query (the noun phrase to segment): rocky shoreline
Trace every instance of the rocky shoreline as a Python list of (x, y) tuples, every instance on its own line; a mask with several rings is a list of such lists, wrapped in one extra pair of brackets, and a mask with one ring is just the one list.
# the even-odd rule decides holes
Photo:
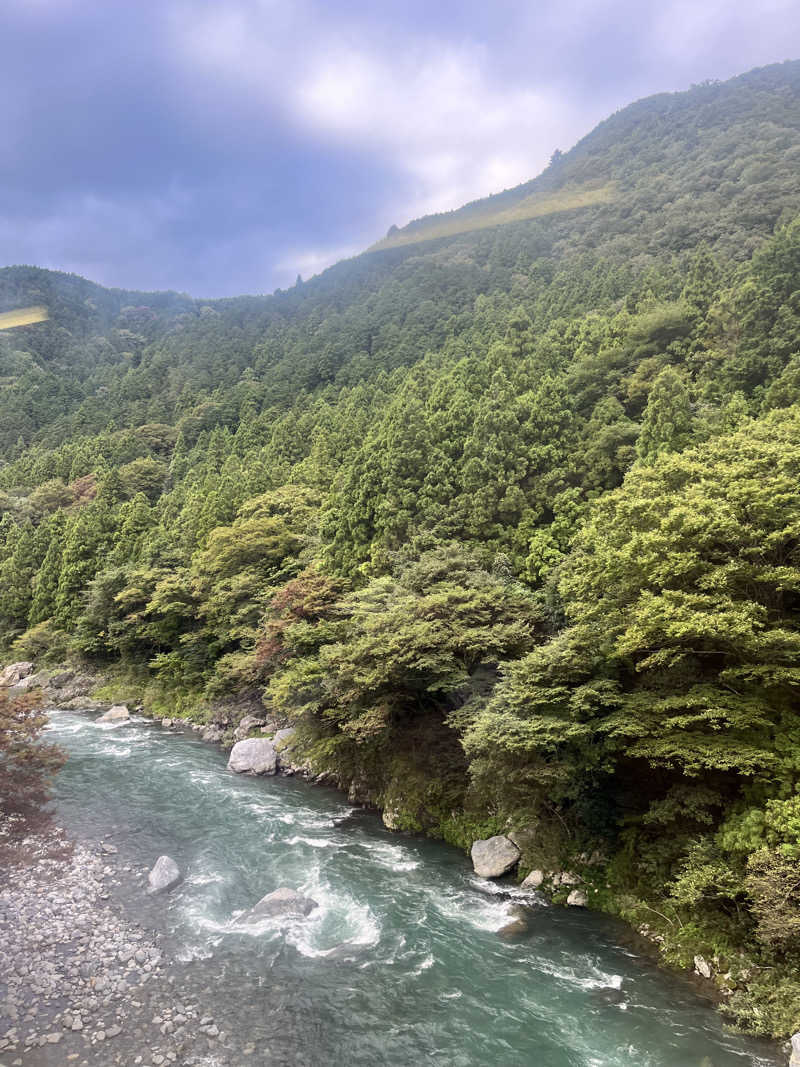
[[(176, 991), (157, 936), (125, 922), (108, 900), (122, 879), (146, 881), (148, 871), (114, 866), (115, 849), (107, 843), (75, 846), (68, 861), (47, 858), (53, 842), (32, 838), (29, 843), (35, 859), (20, 887), (0, 884), (0, 940), (8, 960), (8, 979), (0, 972), (0, 1067), (46, 1067), (69, 1062), (84, 1067), (92, 1063), (161, 1067), (165, 1064), (237, 1063), (241, 1061), (218, 1058), (226, 1038), (199, 1004), (174, 1004)], [(204, 740), (232, 750), (229, 768), (239, 773), (299, 775), (311, 781), (338, 786), (326, 775), (317, 776), (291, 753), (293, 729), (269, 719), (255, 707), (238, 705), (218, 712), (211, 723), (201, 724), (182, 718), (153, 719), (167, 729), (190, 729)], [(40, 689), (48, 707), (101, 711), (105, 720), (120, 723), (131, 717), (127, 705), (111, 705), (90, 696), (99, 683), (95, 676), (68, 669), (35, 672), (31, 663), (20, 663), (0, 671), (0, 681), (12, 694)], [(472, 856), (475, 872), (487, 878), (499, 878), (514, 868), (521, 854), (513, 833), (473, 843)], [(570, 873), (532, 870), (520, 887), (531, 890), (570, 888), (562, 903), (583, 908), (589, 903), (580, 878)], [(120, 1035), (138, 1043), (139, 1053), (131, 1059), (113, 1051), (113, 1043)], [(793, 1036), (791, 1067), (800, 1067), (800, 1035)], [(355, 805), (369, 806), (352, 784), (347, 799)], [(707, 981), (713, 976), (697, 965), (707, 963), (697, 956), (694, 975)], [(518, 920), (499, 933), (505, 937), (517, 933)], [(637, 932), (644, 939), (656, 942), (645, 927)], [(248, 1057), (255, 1049), (245, 1045), (237, 1053)], [(132, 705), (134, 712), (147, 714), (141, 705)], [(384, 825), (393, 828), (384, 812)]]

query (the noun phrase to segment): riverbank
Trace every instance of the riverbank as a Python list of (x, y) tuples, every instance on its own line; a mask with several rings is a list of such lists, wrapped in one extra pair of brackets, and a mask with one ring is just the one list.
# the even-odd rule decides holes
[[(30, 835), (15, 843), (16, 851), (27, 855), (27, 861), (3, 870), (0, 885), (0, 942), (4, 964), (0, 976), (0, 1067), (60, 1067), (65, 1064), (155, 1067), (212, 1063), (237, 1067), (256, 1047), (221, 1030), (214, 1021), (213, 988), (201, 1003), (195, 995), (187, 998), (181, 988), (181, 973), (164, 947), (162, 934), (131, 921), (118, 896), (147, 892), (147, 870), (119, 864), (116, 846), (109, 842), (67, 842), (63, 831), (55, 830), (43, 835)], [(0, 840), (13, 828), (0, 825)]]
[[(282, 724), (268, 722), (263, 710), (260, 717), (250, 714), (256, 709), (241, 701), (230, 707), (217, 709), (212, 722), (193, 723), (181, 718), (164, 721), (159, 715), (163, 725), (192, 727), (205, 740), (227, 748), (237, 735), (271, 733)], [(73, 672), (68, 678), (69, 672), (55, 672), (56, 685), (50, 682), (45, 690), (49, 699), (63, 707), (105, 709), (113, 699), (127, 698), (132, 708), (146, 713), (148, 709), (130, 699), (135, 695), (128, 691), (107, 687), (98, 689), (101, 680), (90, 675)], [(284, 769), (291, 774), (302, 774), (315, 780), (316, 776), (300, 760), (295, 764), (284, 760)], [(706, 994), (713, 997), (715, 986), (712, 976), (703, 976)], [(348, 798), (352, 804), (360, 804), (361, 798), (351, 784)], [(334, 784), (348, 792), (347, 783), (333, 781), (328, 777), (323, 779), (327, 785)], [(652, 942), (658, 945), (658, 936), (653, 930)], [(384, 813), (384, 824), (390, 827)], [(707, 961), (700, 959), (700, 966)]]

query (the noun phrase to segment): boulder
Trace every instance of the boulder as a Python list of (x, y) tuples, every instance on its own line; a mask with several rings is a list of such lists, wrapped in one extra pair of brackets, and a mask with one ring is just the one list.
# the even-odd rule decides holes
[(382, 810), (381, 816), (383, 824), (388, 830), (394, 831), (400, 829), (400, 811), (396, 808), (392, 806), (388, 806)]
[(98, 722), (105, 723), (126, 721), (130, 718), (130, 714), (126, 705), (114, 705), (98, 719)]
[(579, 885), (582, 880), (580, 877), (569, 871), (562, 871), (554, 875), (552, 881), (553, 886), (556, 887), (560, 886), (567, 887)]
[(566, 902), (568, 906), (579, 907), (588, 907), (588, 897), (585, 891), (581, 889), (573, 889), (569, 894)]
[(543, 885), (545, 878), (545, 872), (539, 869), (533, 869), (526, 877), (521, 884), (521, 888), (531, 890), (538, 889)]
[(296, 732), (294, 727), (279, 729), (273, 736), (272, 741), (278, 750), (288, 747)]
[(174, 860), (166, 855), (162, 855), (157, 860), (148, 877), (150, 892), (154, 893), (166, 891), (178, 884), (182, 877), (180, 869)]
[(49, 683), (55, 688), (60, 688), (66, 685), (74, 679), (75, 675), (74, 671), (68, 669), (66, 670), (59, 671), (52, 675)]
[(161, 718), (161, 726), (165, 728), (171, 728), (175, 724), (175, 720), (171, 718)]
[(211, 724), (203, 729), (201, 736), (202, 740), (207, 742), (218, 743), (222, 741), (224, 733), (223, 728), (215, 724)]
[(105, 705), (101, 702), (86, 696), (77, 696), (64, 701), (58, 697), (57, 700), (57, 706), (64, 710), (101, 710)]
[(789, 1067), (800, 1067), (800, 1031), (791, 1037), (791, 1055)]
[(498, 835), (491, 838), (474, 842), (471, 851), (471, 856), (475, 873), (482, 877), (491, 878), (497, 878), (509, 872), (518, 862), (521, 854), (519, 848), (507, 837), (503, 835)]
[(65, 685), (58, 685), (53, 681), (53, 686), (58, 689), (57, 698), (59, 706), (65, 706), (66, 702), (74, 701), (78, 698), (87, 696), (96, 683), (94, 679), (87, 675), (74, 676), (73, 674)]
[(19, 661), (5, 667), (0, 674), (0, 687), (9, 687), (16, 686), (22, 681), (30, 675), (33, 670), (33, 664), (28, 661)]
[(246, 923), (253, 923), (272, 918), (303, 918), (318, 906), (316, 902), (293, 889), (282, 887), (266, 895), (252, 908), (239, 918), (239, 922)]
[(277, 752), (272, 742), (265, 738), (249, 738), (238, 742), (232, 747), (228, 763), (228, 769), (238, 773), (244, 773), (258, 775), (272, 775), (277, 773)]
[(32, 689), (39, 688), (43, 688), (49, 685), (51, 674), (46, 670), (42, 670), (22, 678), (14, 685), (11, 688), (14, 693), (20, 693)]
[(710, 979), (712, 976), (712, 969), (710, 964), (702, 955), (696, 955), (694, 958), (694, 970), (697, 975), (706, 979)]
[(265, 724), (265, 719), (250, 714), (243, 717), (240, 721), (234, 732), (234, 741), (245, 739), (251, 731)]
[(294, 728), (284, 728), (277, 731), (271, 739), (278, 755), (278, 765), (281, 770), (292, 770), (294, 767), (292, 760), (292, 744), (296, 732)]

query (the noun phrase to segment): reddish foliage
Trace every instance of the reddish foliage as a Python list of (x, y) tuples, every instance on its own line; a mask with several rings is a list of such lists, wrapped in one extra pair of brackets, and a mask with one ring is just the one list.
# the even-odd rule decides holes
[(257, 674), (264, 677), (287, 659), (284, 636), (288, 627), (302, 621), (316, 623), (327, 617), (341, 596), (345, 586), (341, 580), (326, 576), (308, 568), (283, 586), (271, 600), (264, 632), (256, 644), (254, 659)]
[(91, 473), (77, 479), (70, 484), (69, 487), (73, 494), (76, 504), (80, 505), (92, 501), (97, 495), (98, 490), (97, 483), (97, 479), (95, 473)]
[(63, 762), (64, 756), (57, 747), (41, 741), (41, 732), (47, 720), (41, 709), (41, 701), (34, 695), (10, 696), (6, 690), (0, 688), (0, 814), (5, 848), (12, 839), (50, 831), (50, 814), (47, 808), (52, 778)]

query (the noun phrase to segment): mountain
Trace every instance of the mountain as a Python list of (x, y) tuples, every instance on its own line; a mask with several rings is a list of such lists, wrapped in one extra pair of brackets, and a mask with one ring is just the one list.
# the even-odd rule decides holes
[(800, 62), (790, 62), (636, 103), (615, 114), (526, 185), (393, 231), (372, 249), (284, 292), (223, 300), (108, 290), (80, 278), (27, 266), (0, 269), (0, 310), (45, 304), (50, 321), (0, 333), (0, 647), (9, 657), (88, 663), (103, 674), (109, 698), (137, 694), (152, 714), (225, 718), (238, 700), (263, 701), (272, 717), (295, 725), (305, 763), (383, 811), (392, 828), (424, 831), (461, 845), (512, 828), (522, 845), (521, 870), (576, 871), (590, 903), (647, 928), (671, 963), (711, 962), (726, 1010), (744, 1027), (778, 1036), (799, 1029), (800, 892), (795, 879), (800, 850), (800, 448)]

